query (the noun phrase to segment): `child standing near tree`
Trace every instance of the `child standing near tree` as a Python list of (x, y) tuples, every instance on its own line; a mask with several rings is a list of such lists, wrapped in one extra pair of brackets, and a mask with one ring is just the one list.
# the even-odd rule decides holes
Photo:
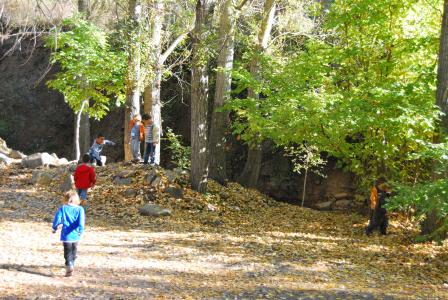
[(141, 121), (142, 121), (141, 115), (137, 114), (136, 113), (130, 123), (130, 141), (132, 157), (132, 161), (135, 162), (139, 162), (141, 158), (140, 147), (140, 142), (144, 140), (144, 126)]
[(85, 213), (83, 208), (80, 204), (80, 199), (78, 195), (75, 191), (70, 191), (65, 194), (65, 204), (59, 208), (54, 218), (52, 226), (52, 232), (55, 233), (59, 225), (62, 225), (60, 240), (63, 244), (66, 272), (65, 276), (68, 277), (73, 275), (75, 261), (77, 257), (77, 246), (81, 236), (84, 231), (85, 223)]
[(88, 165), (90, 158), (89, 154), (84, 154), (82, 158), (82, 163), (76, 169), (74, 173), (74, 180), (76, 189), (81, 200), (81, 204), (84, 205), (88, 198), (87, 193), (88, 189), (94, 187), (96, 180), (96, 176), (95, 171), (93, 167)]
[(145, 145), (144, 164), (148, 164), (148, 160), (149, 161), (152, 166), (155, 162), (155, 150), (157, 145), (159, 141), (159, 130), (157, 126), (153, 122), (153, 120), (151, 116), (147, 114), (143, 114), (143, 119), (145, 131), (144, 130), (145, 136)]

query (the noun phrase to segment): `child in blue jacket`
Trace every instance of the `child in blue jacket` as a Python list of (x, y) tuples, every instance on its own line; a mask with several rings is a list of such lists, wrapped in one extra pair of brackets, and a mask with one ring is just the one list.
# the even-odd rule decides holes
[(85, 224), (85, 215), (84, 208), (80, 204), (80, 199), (78, 195), (75, 191), (70, 191), (65, 194), (65, 204), (59, 208), (54, 218), (52, 229), (54, 234), (60, 224), (62, 226), (60, 239), (63, 243), (66, 272), (65, 276), (67, 277), (71, 276), (74, 270), (74, 263), (76, 259), (77, 245), (84, 230)]

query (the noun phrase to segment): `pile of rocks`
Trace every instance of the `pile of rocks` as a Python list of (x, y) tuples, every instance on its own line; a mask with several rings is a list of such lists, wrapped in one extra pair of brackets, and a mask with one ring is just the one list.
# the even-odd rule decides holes
[(365, 205), (365, 198), (363, 195), (344, 193), (340, 193), (328, 196), (326, 201), (316, 203), (314, 207), (315, 209), (320, 210), (329, 211), (333, 210), (342, 211), (355, 211), (362, 210)]
[(55, 153), (51, 154), (45, 152), (43, 153), (36, 153), (28, 156), (23, 153), (19, 151), (15, 150), (9, 148), (4, 140), (0, 138), (0, 167), (4, 167), (13, 164), (20, 164), (26, 168), (35, 168), (43, 166), (53, 167), (58, 166), (68, 165), (75, 162), (71, 162), (64, 158), (59, 158)]

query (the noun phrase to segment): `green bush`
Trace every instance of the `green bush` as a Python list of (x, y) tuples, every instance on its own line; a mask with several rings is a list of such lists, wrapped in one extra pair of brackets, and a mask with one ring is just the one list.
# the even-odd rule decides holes
[(395, 188), (397, 195), (392, 198), (387, 205), (388, 210), (405, 211), (413, 211), (413, 216), (414, 220), (420, 223), (424, 221), (427, 216), (436, 213), (437, 217), (437, 229), (432, 233), (418, 237), (418, 240), (422, 241), (429, 240), (442, 240), (446, 238), (448, 230), (448, 179), (444, 178), (415, 185), (416, 186), (409, 186), (397, 185)]
[(180, 168), (185, 170), (190, 168), (191, 158), (190, 160), (191, 152), (191, 147), (182, 145), (181, 141), (181, 136), (174, 133), (171, 128), (166, 128), (166, 139), (169, 143), (166, 148), (170, 150), (172, 154), (172, 161)]

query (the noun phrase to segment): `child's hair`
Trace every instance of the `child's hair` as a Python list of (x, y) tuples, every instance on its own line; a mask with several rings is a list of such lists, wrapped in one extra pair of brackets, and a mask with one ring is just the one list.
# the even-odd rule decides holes
[(97, 138), (104, 138), (104, 135), (101, 133), (100, 132), (97, 136)]
[(67, 204), (80, 205), (80, 199), (76, 191), (71, 190), (64, 194), (64, 204)]
[(82, 162), (85, 163), (91, 162), (90, 161), (90, 155), (88, 153), (84, 153), (86, 154), (83, 154), (82, 158)]
[(134, 120), (142, 120), (142, 118), (140, 114), (135, 114), (133, 117)]
[(145, 113), (144, 115), (143, 113), (142, 120), (151, 120), (152, 118), (150, 115)]

